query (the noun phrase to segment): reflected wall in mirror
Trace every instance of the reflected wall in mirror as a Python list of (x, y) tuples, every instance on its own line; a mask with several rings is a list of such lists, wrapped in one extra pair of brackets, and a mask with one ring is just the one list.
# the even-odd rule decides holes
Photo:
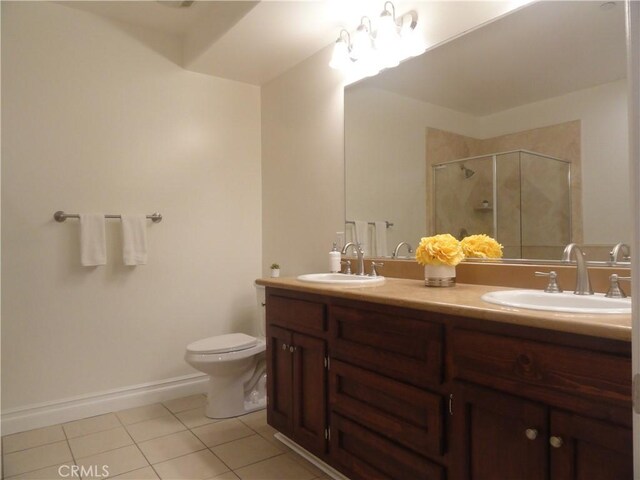
[[(386, 230), (387, 249), (384, 256), (389, 256), (398, 242), (407, 241), (414, 247), (423, 235), (448, 232), (458, 237), (461, 232), (494, 234), (505, 247), (505, 258), (559, 259), (560, 248), (570, 241), (587, 244), (588, 260), (606, 260), (613, 244), (631, 241), (628, 169), (626, 54), (623, 4), (619, 1), (613, 8), (603, 9), (598, 2), (577, 1), (573, 2), (543, 2), (532, 4), (475, 30), (440, 45), (394, 68), (345, 88), (345, 160), (347, 220), (373, 221), (386, 220), (394, 224)], [(521, 221), (523, 193), (498, 209), (499, 223), (512, 225), (508, 233), (494, 232), (492, 223), (488, 231), (475, 231), (453, 200), (448, 200), (447, 220), (436, 224), (433, 166), (477, 156), (522, 150), (537, 153), (539, 159), (551, 157), (570, 163), (571, 175), (569, 211), (570, 224), (553, 225), (545, 221)], [(563, 194), (537, 191), (537, 207), (562, 210), (558, 203), (567, 201)], [(544, 166), (530, 159), (528, 181), (539, 184)], [(464, 208), (473, 209), (494, 199), (469, 197)], [(376, 254), (375, 229), (369, 226), (369, 254)], [(449, 192), (449, 199), (464, 200), (464, 192), (454, 185)], [(566, 180), (565, 172), (559, 168), (554, 183)], [(511, 183), (497, 181), (496, 195), (502, 195), (501, 188)], [(353, 239), (353, 227), (346, 225), (348, 239)], [(468, 179), (468, 183), (479, 182), (481, 174)], [(458, 165), (458, 175), (466, 174)]]

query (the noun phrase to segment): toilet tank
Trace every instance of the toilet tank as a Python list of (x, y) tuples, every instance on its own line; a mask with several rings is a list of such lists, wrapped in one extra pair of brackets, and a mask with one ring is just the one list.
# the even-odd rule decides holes
[(257, 311), (258, 313), (255, 318), (258, 322), (258, 332), (260, 337), (265, 337), (266, 333), (266, 307), (265, 309), (266, 300), (265, 287), (260, 285), (255, 284), (256, 293)]

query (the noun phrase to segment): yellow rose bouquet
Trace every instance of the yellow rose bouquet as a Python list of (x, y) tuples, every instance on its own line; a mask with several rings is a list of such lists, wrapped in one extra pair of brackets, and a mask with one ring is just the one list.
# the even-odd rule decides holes
[(460, 243), (465, 256), (469, 258), (501, 258), (503, 254), (503, 246), (494, 239), (484, 234), (466, 236)]
[(461, 244), (456, 238), (449, 234), (440, 234), (434, 236), (422, 238), (416, 250), (416, 259), (418, 263), (425, 266), (430, 265), (439, 266), (437, 265), (454, 266), (459, 264), (465, 257)]

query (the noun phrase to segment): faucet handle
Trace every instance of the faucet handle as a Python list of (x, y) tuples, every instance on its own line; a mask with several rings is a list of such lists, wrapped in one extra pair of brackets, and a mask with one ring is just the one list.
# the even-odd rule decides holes
[(561, 293), (564, 291), (560, 287), (557, 282), (557, 274), (555, 271), (545, 272), (541, 272), (537, 271), (533, 274), (538, 277), (547, 276), (549, 277), (549, 282), (547, 286), (544, 291), (548, 293)]
[(343, 260), (339, 263), (341, 263), (341, 265), (346, 265), (345, 271), (342, 273), (347, 274), (352, 274), (351, 267), (351, 261), (349, 260)]
[(621, 277), (616, 274), (612, 274), (609, 276), (610, 284), (609, 288), (604, 297), (611, 298), (626, 298), (627, 296), (625, 292), (621, 288), (619, 284), (619, 280), (630, 281), (632, 277)]
[(372, 261), (371, 264), (371, 272), (369, 276), (373, 277), (377, 277), (378, 275), (378, 273), (376, 269), (378, 267), (383, 267), (385, 263), (375, 262)]

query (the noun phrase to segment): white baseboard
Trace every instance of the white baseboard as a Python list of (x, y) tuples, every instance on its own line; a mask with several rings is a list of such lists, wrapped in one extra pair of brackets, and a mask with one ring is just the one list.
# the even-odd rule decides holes
[(102, 414), (168, 400), (175, 398), (201, 393), (207, 393), (208, 375), (197, 373), (108, 391), (6, 410), (1, 413), (1, 431), (3, 435), (19, 432), (80, 419)]

